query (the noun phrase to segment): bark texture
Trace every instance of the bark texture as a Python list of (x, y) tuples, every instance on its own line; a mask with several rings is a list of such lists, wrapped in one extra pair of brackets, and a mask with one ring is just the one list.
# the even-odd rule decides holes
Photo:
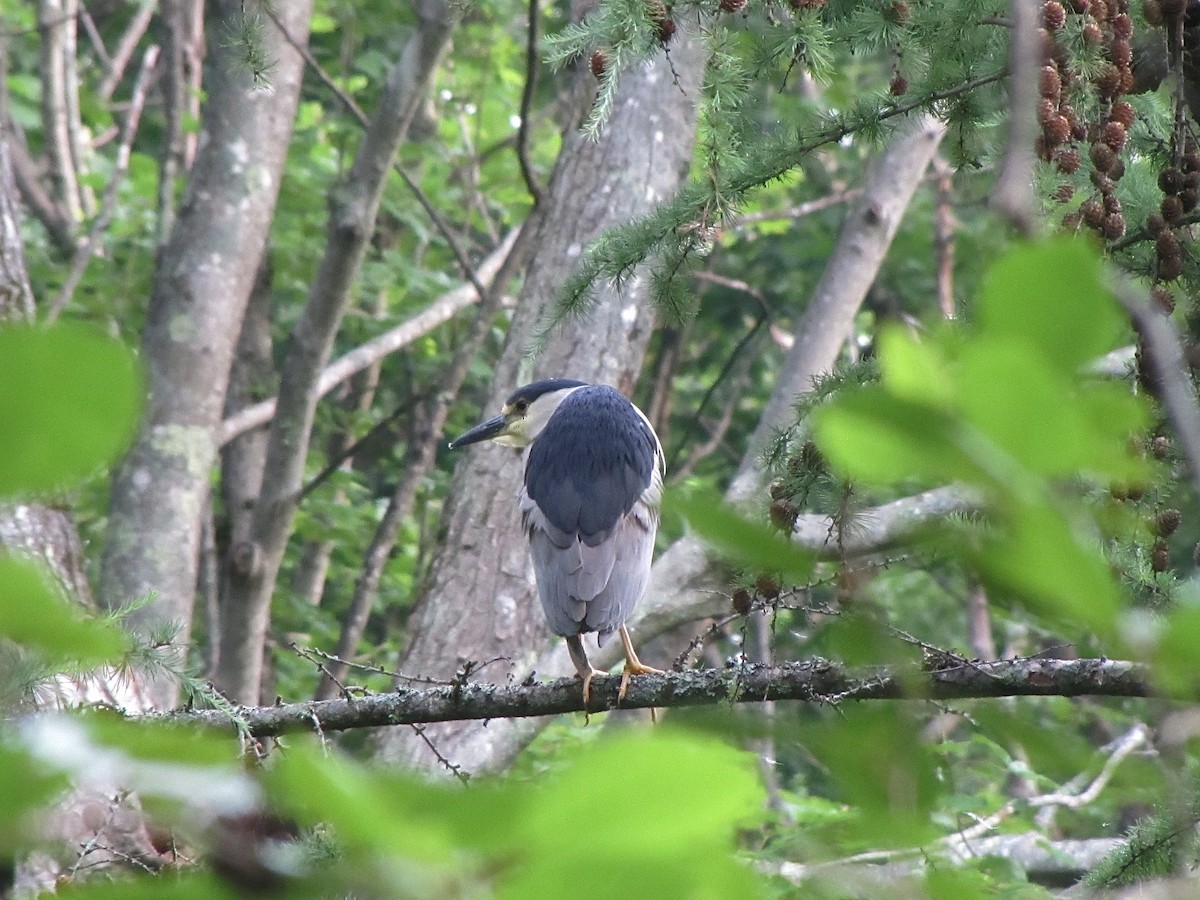
[(455, 19), (449, 5), (438, 0), (422, 0), (417, 6), (421, 24), (390, 71), (377, 110), (366, 131), (349, 174), (332, 199), (324, 253), (302, 315), (293, 330), (284, 363), (277, 406), (270, 433), (260, 495), (255, 507), (248, 566), (231, 573), (229, 600), (221, 612), (229, 621), (222, 631), (241, 635), (239, 641), (223, 643), (216, 681), (218, 688), (240, 702), (256, 702), (262, 685), (263, 653), (272, 596), (298, 502), (316, 405), (320, 396), (319, 377), (327, 362), (374, 228), (380, 202), (397, 151), (451, 35)]
[[(619, 291), (603, 286), (591, 316), (568, 324), (532, 366), (526, 355), (530, 340), (585, 246), (606, 228), (645, 214), (677, 190), (688, 170), (695, 128), (695, 102), (705, 61), (697, 42), (679, 39), (671, 47), (678, 85), (663, 57), (641, 69), (624, 73), (611, 121), (597, 142), (586, 141), (571, 122), (552, 180), (543, 197), (543, 214), (522, 291), (489, 394), (488, 409), (496, 409), (516, 386), (539, 377), (561, 376), (611, 384), (631, 394), (653, 328), (654, 314), (647, 301), (647, 284), (636, 276)], [(448, 531), (443, 550), (433, 563), (429, 588), (410, 618), (411, 635), (402, 664), (403, 669), (449, 678), (468, 661), (503, 659), (486, 669), (493, 680), (525, 676), (538, 650), (550, 637), (535, 595), (532, 571), (515, 501), (521, 478), (519, 457), (511, 451), (490, 445), (473, 448), (459, 465), (446, 513)], [(473, 771), (502, 766), (516, 749), (503, 722), (484, 729), (475, 723), (455, 723), (425, 732), (440, 752)], [(436, 766), (434, 754), (408, 730), (395, 729), (380, 736), (378, 747), (382, 757), (418, 766)], [(585, 69), (579, 73), (580, 115), (590, 103), (595, 79)]]
[[(207, 62), (201, 140), (185, 199), (158, 264), (142, 345), (151, 391), (141, 432), (113, 480), (100, 594), (102, 604), (112, 607), (153, 592), (157, 599), (134, 615), (134, 624), (143, 627), (167, 626), (176, 629), (182, 646), (188, 637), (194, 599), (201, 525), (232, 359), (246, 305), (265, 246), (298, 100), (304, 61), (272, 23), (263, 25), (271, 89), (263, 90), (238, 60), (238, 48), (227, 41), (212, 41)], [(208, 33), (225, 34), (239, 16), (255, 14), (254, 6), (235, 0), (219, 0), (208, 5)], [(312, 0), (294, 0), (278, 7), (278, 19), (295, 40), (306, 40)], [(155, 687), (155, 702), (172, 706), (177, 692), (173, 684), (161, 683)]]
[[(853, 668), (822, 659), (772, 666), (751, 664), (723, 669), (691, 670), (633, 678), (620, 709), (643, 709), (791, 700), (823, 704), (869, 700), (997, 698), (1016, 696), (1109, 696), (1142, 697), (1154, 695), (1149, 669), (1140, 663), (1103, 659), (1062, 660), (1039, 658), (975, 661), (948, 656), (934, 668), (898, 667)], [(404, 689), (363, 698), (328, 700), (239, 709), (236, 728), (260, 738), (305, 731), (327, 732), (386, 725), (485, 720), (494, 728), (507, 717), (538, 717), (585, 711), (579, 680), (565, 677), (548, 683), (514, 684), (475, 683), (464, 680), (422, 690)], [(586, 712), (598, 713), (618, 708), (619, 675), (596, 677)], [(181, 724), (207, 724), (235, 731), (235, 723), (222, 711), (204, 710), (153, 715)], [(459, 766), (462, 760), (449, 756)]]

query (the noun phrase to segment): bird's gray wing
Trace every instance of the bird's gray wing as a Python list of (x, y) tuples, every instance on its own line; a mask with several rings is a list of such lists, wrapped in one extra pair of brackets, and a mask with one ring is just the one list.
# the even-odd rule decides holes
[(556, 529), (522, 490), (520, 502), (536, 572), (539, 597), (552, 631), (561, 637), (596, 630), (601, 647), (629, 616), (644, 594), (648, 584), (658, 518), (657, 509), (639, 502), (617, 525), (603, 543), (593, 547)]
[(596, 631), (598, 643), (601, 647), (630, 615), (645, 593), (649, 582), (658, 516), (657, 509), (639, 502), (618, 525), (603, 546), (604, 551), (610, 553), (621, 562), (611, 567), (609, 576), (603, 588), (586, 606), (585, 622), (588, 630)]
[(616, 558), (616, 548), (610, 546), (613, 542), (594, 548), (581, 543), (576, 535), (566, 534), (551, 523), (523, 489), (519, 503), (533, 558), (539, 595), (544, 612), (553, 632), (561, 636), (572, 636), (589, 629), (584, 624), (589, 604), (603, 591), (611, 576)]

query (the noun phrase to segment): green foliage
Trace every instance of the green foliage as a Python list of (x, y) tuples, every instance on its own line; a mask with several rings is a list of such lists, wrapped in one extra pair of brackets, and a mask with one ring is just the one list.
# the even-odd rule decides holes
[[(246, 813), (262, 804), (291, 818), (312, 836), (264, 858), (279, 895), (301, 897), (330, 891), (382, 897), (559, 896), (617, 898), (639, 888), (663, 898), (762, 896), (760, 880), (732, 852), (736, 827), (751, 827), (760, 819), (762, 798), (752, 758), (707, 737), (673, 731), (614, 737), (575, 750), (552, 775), (535, 785), (517, 780), (475, 781), (467, 789), (369, 768), (307, 740), (280, 749), (253, 780), (238, 769), (235, 748), (226, 737), (163, 725), (134, 724), (116, 717), (92, 715), (44, 725), (30, 743), (70, 738), (77, 751), (62, 756), (60, 764), (76, 774), (89, 753), (102, 771), (118, 772), (139, 791), (141, 800), (191, 842), (207, 843), (222, 824), (197, 828), (197, 820)], [(150, 875), (120, 883), (129, 896), (151, 896), (149, 885), (160, 888), (163, 896), (222, 897), (229, 888), (199, 871), (182, 876)], [(7, 797), (43, 799), (49, 782), (40, 776)], [(70, 895), (84, 898), (118, 896), (110, 884), (77, 886)], [(0, 853), (26, 846), (27, 836), (0, 834)], [(580, 875), (596, 868), (596, 859), (612, 860), (612, 871), (590, 879)], [(29, 760), (18, 751), (11, 755), (12, 771), (22, 773)], [(266, 851), (245, 845), (245, 854)]]
[(960, 551), (997, 587), (1014, 594), (1063, 626), (1084, 627), (1111, 638), (1117, 634), (1119, 593), (1084, 510), (1063, 494), (1063, 483), (1081, 473), (1106, 483), (1145, 477), (1144, 463), (1129, 450), (1129, 437), (1149, 423), (1144, 405), (1121, 385), (1089, 378), (1082, 370), (1084, 362), (1113, 347), (1121, 335), (1120, 314), (1101, 281), (1099, 260), (1084, 244), (1061, 239), (1019, 248), (995, 264), (984, 283), (977, 322), (969, 330), (945, 329), (920, 340), (896, 330), (881, 336), (879, 384), (845, 393), (813, 413), (814, 434), (825, 456), (847, 476), (874, 483), (914, 479), (929, 484), (957, 481), (984, 492), (990, 512), (987, 527), (966, 533)]
[(776, 530), (745, 519), (723, 505), (717, 496), (698, 494), (687, 496), (669, 494), (665, 508), (667, 515), (677, 513), (683, 516), (691, 527), (708, 543), (724, 556), (757, 571), (777, 571), (790, 580), (799, 582), (808, 579), (814, 567), (814, 555), (796, 547)]
[(143, 391), (140, 374), (131, 353), (121, 345), (80, 326), (64, 325), (51, 329), (0, 327), (0, 420), (8, 425), (0, 432), (0, 497), (59, 488), (84, 476), (123, 449), (137, 423)]
[(81, 607), (65, 599), (55, 590), (45, 573), (31, 563), (16, 558), (0, 557), (0, 638), (6, 638), (45, 655), (49, 663), (60, 666), (69, 663), (93, 664), (114, 659), (126, 648), (128, 642), (123, 632), (111, 621), (85, 618)]

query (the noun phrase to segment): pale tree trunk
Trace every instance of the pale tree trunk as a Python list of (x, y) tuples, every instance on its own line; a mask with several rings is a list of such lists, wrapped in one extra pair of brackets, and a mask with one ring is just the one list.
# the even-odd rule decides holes
[(222, 610), (223, 634), (239, 634), (238, 641), (221, 647), (215, 682), (228, 697), (247, 704), (258, 703), (262, 681), (264, 644), (269, 623), (270, 603), (296, 512), (317, 401), (321, 395), (319, 382), (373, 232), (382, 195), (395, 157), (452, 33), (456, 14), (441, 0), (422, 0), (417, 5), (420, 25), (387, 76), (376, 113), (367, 127), (352, 168), (331, 199), (325, 250), (301, 317), (293, 329), (283, 367), (275, 417), (271, 423), (261, 488), (255, 507), (250, 539), (245, 546), (245, 567), (231, 572), (229, 601)]
[[(902, 217), (943, 136), (943, 124), (923, 118), (916, 127), (900, 133), (872, 165), (862, 199), (851, 210), (824, 273), (793, 333), (796, 339), (766, 410), (749, 442), (727, 499), (744, 503), (761, 479), (760, 451), (774, 429), (786, 425), (796, 397), (810, 389), (813, 377), (832, 368), (851, 329), (852, 321), (882, 263)], [(728, 614), (728, 604), (721, 595), (712, 593), (715, 578), (703, 543), (689, 534), (675, 543), (655, 562), (648, 595), (629, 621), (641, 643), (708, 616)], [(504, 766), (545, 724), (544, 719), (507, 720), (480, 728), (454, 726), (455, 732), (436, 746), (456, 763), (481, 770)], [(445, 581), (441, 615), (460, 618), (460, 624), (470, 624), (478, 610), (464, 606), (494, 599), (498, 605), (505, 600), (500, 588), (476, 577), (498, 571), (497, 558), (481, 558), (470, 537), (488, 535), (485, 546), (499, 546), (499, 541), (480, 526), (474, 532), (456, 528), (456, 518), (451, 518), (447, 552), (469, 555), (477, 570), (454, 572), (459, 581)], [(539, 649), (532, 636), (518, 646), (524, 651), (519, 672), (535, 669), (540, 675), (561, 675), (573, 672), (562, 641), (544, 638)], [(499, 507), (490, 517), (511, 527), (515, 518), (502, 518), (520, 471), (513, 465), (509, 483), (494, 482), (466, 499), (486, 508)], [(435, 669), (436, 658), (424, 657), (415, 662), (407, 658), (401, 667), (404, 672), (447, 672), (446, 663)], [(592, 658), (601, 668), (614, 665), (621, 653), (615, 641)], [(507, 547), (512, 566), (525, 566), (524, 548), (515, 537)], [(480, 463), (470, 461), (461, 465), (455, 481), (460, 490), (472, 485), (466, 476)], [(456, 643), (442, 647), (447, 663), (455, 661)], [(512, 650), (477, 653), (469, 658), (484, 660)], [(528, 617), (536, 604), (525, 598), (520, 608)], [(463, 516), (455, 504), (462, 502), (451, 496), (452, 517)], [(404, 758), (420, 759), (419, 750)], [(454, 626), (434, 623), (447, 632)], [(538, 651), (531, 661), (528, 650)]]
[[(531, 338), (587, 244), (607, 228), (646, 214), (677, 191), (685, 178), (692, 151), (697, 99), (705, 61), (701, 45), (680, 32), (670, 54), (680, 81), (676, 84), (666, 58), (623, 74), (613, 115), (598, 142), (586, 140), (571, 125), (544, 200), (543, 216), (533, 244), (532, 260), (489, 394), (488, 409), (494, 411), (518, 384), (538, 377), (563, 376), (611, 384), (631, 394), (655, 323), (645, 279), (634, 277), (620, 291), (601, 285), (594, 310), (587, 318), (568, 322), (530, 371), (524, 365)], [(525, 538), (520, 529), (515, 500), (521, 478), (519, 456), (491, 445), (473, 448), (458, 465), (445, 516), (448, 528), (442, 551), (433, 562), (429, 586), (410, 619), (411, 636), (400, 666), (402, 671), (449, 678), (468, 661), (483, 662), (502, 657), (486, 669), (488, 681), (525, 676), (537, 650), (551, 637), (536, 598)], [(492, 722), (486, 729), (475, 723), (451, 723), (425, 728), (425, 735), (443, 756), (471, 771), (499, 767), (512, 751), (509, 722)], [(390, 729), (379, 736), (377, 750), (385, 758), (423, 767), (437, 766), (437, 757), (409, 729)], [(595, 81), (582, 66), (577, 87), (582, 104), (590, 103)]]
[[(299, 54), (253, 2), (218, 0), (208, 5), (209, 34), (230, 34), (242, 15), (262, 18), (270, 88), (265, 90), (239, 60), (239, 47), (227, 40), (211, 41), (207, 63), (201, 144), (193, 166), (185, 200), (159, 259), (142, 346), (151, 391), (141, 431), (113, 481), (99, 599), (108, 607), (117, 606), (153, 592), (157, 599), (134, 615), (134, 624), (143, 628), (169, 627), (176, 631), (181, 653), (188, 639), (196, 583), (201, 530), (230, 369), (245, 309), (265, 246), (293, 124), (304, 63)], [(277, 21), (296, 41), (306, 41), (312, 0), (292, 0), (276, 7)], [(156, 684), (154, 699), (158, 705), (172, 706), (178, 693), (173, 683)]]

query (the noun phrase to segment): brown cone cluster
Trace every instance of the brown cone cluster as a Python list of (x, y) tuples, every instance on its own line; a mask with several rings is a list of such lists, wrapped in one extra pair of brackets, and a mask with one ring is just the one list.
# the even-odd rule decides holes
[[(1064, 218), (1064, 226), (1074, 229), (1083, 224), (1108, 240), (1119, 239), (1126, 231), (1126, 219), (1115, 186), (1126, 170), (1121, 156), (1135, 118), (1134, 107), (1122, 98), (1134, 85), (1131, 38), (1133, 29), (1128, 0), (1046, 0), (1043, 6), (1041, 38), (1043, 50), (1043, 66), (1039, 74), (1040, 98), (1037, 113), (1041, 132), (1035, 148), (1042, 159), (1053, 163), (1062, 174), (1073, 175), (1088, 160), (1093, 194)], [(1077, 28), (1085, 44), (1096, 47), (1106, 62), (1093, 69), (1089, 85), (1077, 84), (1079, 76), (1064, 38), (1069, 25)], [(1098, 114), (1090, 121), (1083, 120), (1072, 100), (1085, 86), (1099, 98)], [(1073, 198), (1074, 189), (1059, 189), (1054, 196), (1062, 203)]]

